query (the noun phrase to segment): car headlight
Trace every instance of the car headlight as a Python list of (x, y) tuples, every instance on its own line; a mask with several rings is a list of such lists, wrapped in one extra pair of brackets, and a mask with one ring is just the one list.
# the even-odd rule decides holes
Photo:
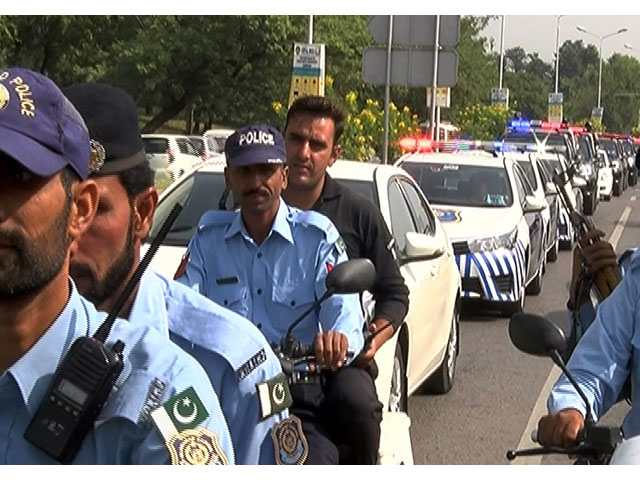
[(469, 250), (473, 253), (495, 250), (501, 248), (512, 249), (515, 244), (517, 233), (517, 228), (512, 231), (499, 235), (469, 240), (468, 242)]
[(616, 171), (620, 170), (620, 163), (617, 161), (612, 161), (611, 164), (614, 171)]
[(592, 174), (592, 169), (591, 165), (586, 164), (582, 164), (580, 167), (580, 174), (584, 176), (591, 176)]

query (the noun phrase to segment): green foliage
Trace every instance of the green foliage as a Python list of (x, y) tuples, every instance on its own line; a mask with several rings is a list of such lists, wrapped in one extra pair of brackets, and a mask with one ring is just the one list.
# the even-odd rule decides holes
[[(359, 108), (356, 92), (350, 92), (345, 97), (345, 104), (347, 111), (347, 120), (341, 142), (344, 158), (362, 161), (368, 161), (377, 156), (382, 157), (382, 146), (384, 135), (384, 110), (377, 100), (367, 99), (363, 108)], [(392, 101), (389, 106), (389, 158), (397, 158), (400, 154), (398, 142), (403, 136), (416, 134), (420, 131), (417, 115), (412, 113), (408, 106), (398, 109)]]
[(489, 106), (481, 104), (476, 104), (467, 107), (461, 112), (457, 118), (458, 124), (461, 130), (461, 135), (465, 138), (469, 138), (477, 140), (493, 140), (497, 138), (504, 132), (507, 122), (513, 115), (513, 111), (509, 109), (499, 106)]

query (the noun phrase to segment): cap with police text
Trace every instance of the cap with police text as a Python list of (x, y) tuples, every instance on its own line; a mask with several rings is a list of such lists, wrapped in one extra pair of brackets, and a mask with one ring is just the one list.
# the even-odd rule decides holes
[(74, 85), (64, 88), (63, 92), (72, 103), (82, 116), (87, 126), (91, 140), (91, 162), (90, 166), (91, 174), (106, 175), (130, 169), (146, 160), (143, 143), (139, 129), (137, 107), (133, 98), (125, 91), (117, 87), (102, 83), (87, 83)]
[(282, 164), (286, 162), (286, 154), (284, 140), (280, 132), (275, 128), (268, 125), (249, 125), (236, 130), (232, 135), (227, 138), (225, 145), (225, 153), (228, 166), (245, 166), (255, 164)]
[(45, 177), (53, 175), (68, 165), (83, 179), (87, 177), (89, 169), (90, 145), (87, 129), (81, 116), (57, 86), (47, 77), (27, 69), (16, 67), (5, 69), (0, 68), (0, 151), (14, 159), (36, 175)]

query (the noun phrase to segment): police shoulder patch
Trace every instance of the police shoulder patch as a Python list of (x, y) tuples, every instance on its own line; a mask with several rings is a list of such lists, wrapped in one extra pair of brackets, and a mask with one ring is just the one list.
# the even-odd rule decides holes
[(256, 385), (260, 406), (261, 420), (273, 415), (279, 413), (293, 404), (293, 400), (288, 385), (287, 378), (282, 372), (266, 382), (261, 383)]
[(309, 451), (308, 443), (302, 429), (301, 420), (297, 417), (293, 415), (273, 425), (271, 434), (274, 442), (275, 460), (277, 465), (302, 465), (306, 461)]
[(334, 245), (339, 255), (342, 255), (346, 250), (346, 245), (342, 237), (338, 237)]
[(236, 370), (239, 380), (242, 380), (252, 373), (255, 369), (266, 361), (267, 357), (264, 349), (262, 349), (243, 364)]
[(167, 441), (167, 447), (170, 453), (172, 465), (228, 465), (229, 462), (215, 434), (205, 429), (189, 429), (177, 432)]

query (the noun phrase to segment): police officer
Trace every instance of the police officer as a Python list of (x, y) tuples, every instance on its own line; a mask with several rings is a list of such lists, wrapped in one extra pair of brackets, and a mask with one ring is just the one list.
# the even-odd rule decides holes
[[(52, 82), (44, 76), (22, 68), (0, 69), (0, 333), (0, 463), (39, 464), (55, 463), (55, 459), (24, 438), (25, 431), (39, 406), (50, 401), (47, 391), (53, 375), (76, 339), (93, 334), (107, 317), (80, 295), (68, 274), (70, 246), (86, 231), (98, 207), (98, 185), (87, 179), (90, 153), (89, 135), (80, 115)], [(98, 417), (71, 461), (78, 464), (232, 463), (234, 459), (232, 443), (216, 396), (203, 371), (196, 361), (156, 331), (117, 318), (106, 340), (107, 347), (119, 340), (124, 343), (123, 368)], [(71, 382), (59, 395), (81, 405), (89, 393)], [(64, 425), (51, 420), (47, 428), (60, 430)]]
[[(268, 125), (251, 125), (238, 130), (227, 139), (225, 150), (227, 165), (225, 172), (226, 183), (241, 208), (237, 212), (211, 211), (204, 214), (188, 247), (189, 259), (185, 270), (178, 280), (197, 289), (206, 296), (248, 318), (260, 329), (271, 343), (278, 343), (284, 338), (290, 324), (326, 291), (325, 278), (334, 265), (347, 259), (342, 240), (334, 226), (325, 216), (312, 211), (305, 212), (288, 206), (279, 196), (288, 183), (283, 135)], [(339, 369), (344, 365), (348, 350), (357, 355), (363, 346), (363, 320), (357, 295), (333, 295), (292, 330), (293, 335), (304, 344), (313, 344), (318, 365)], [(306, 379), (311, 383), (296, 383), (290, 386), (294, 403), (290, 410), (302, 423), (305, 436), (309, 443), (309, 456), (306, 463), (338, 464), (338, 452), (328, 428), (333, 413), (325, 410), (323, 376), (309, 374)]]
[[(150, 325), (171, 339), (199, 361), (206, 371), (218, 396), (229, 427), (238, 464), (274, 464), (276, 460), (271, 432), (271, 427), (288, 416), (287, 409), (275, 404), (262, 413), (260, 404), (271, 405), (267, 391), (259, 386), (284, 382), (279, 362), (263, 335), (253, 324), (233, 312), (219, 306), (198, 293), (151, 270), (146, 270), (123, 310), (123, 316), (138, 325)], [(145, 156), (139, 128), (136, 104), (131, 96), (121, 89), (105, 84), (81, 84), (65, 88), (64, 92), (84, 118), (95, 149), (101, 154), (90, 175), (99, 188), (98, 211), (90, 227), (76, 243), (72, 252), (70, 272), (81, 292), (94, 302), (100, 310), (109, 310), (140, 263), (140, 246), (149, 233), (158, 199), (154, 184), (154, 175)]]
[(357, 447), (344, 450), (340, 463), (370, 464), (376, 463), (380, 437), (381, 405), (378, 400), (373, 380), (377, 374), (377, 367), (373, 359), (376, 352), (394, 333), (401, 325), (408, 310), (409, 293), (394, 256), (394, 241), (376, 205), (335, 181), (326, 171), (338, 158), (341, 152), (339, 140), (344, 127), (345, 111), (323, 96), (303, 96), (295, 100), (288, 111), (284, 135), (289, 169), (289, 182), (282, 196), (289, 204), (304, 209), (313, 209), (329, 217), (345, 240), (348, 258), (369, 258), (376, 267), (376, 281), (372, 292), (375, 303), (374, 315), (367, 327), (368, 342), (366, 348), (354, 364), (365, 369), (346, 369), (334, 378), (335, 386), (333, 391), (340, 394), (331, 400), (342, 405), (335, 423), (342, 426), (350, 425), (343, 430), (351, 433), (349, 443)]

